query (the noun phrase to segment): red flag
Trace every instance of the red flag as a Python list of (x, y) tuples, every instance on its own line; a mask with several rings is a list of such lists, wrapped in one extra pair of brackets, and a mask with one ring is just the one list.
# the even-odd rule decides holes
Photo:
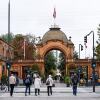
[(56, 18), (56, 9), (54, 7), (53, 17)]

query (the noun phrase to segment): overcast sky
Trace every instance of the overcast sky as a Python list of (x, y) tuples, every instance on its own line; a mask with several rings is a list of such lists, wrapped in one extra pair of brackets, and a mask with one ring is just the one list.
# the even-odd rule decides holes
[[(19, 34), (19, 33), (23, 34), (27, 34), (30, 33), (35, 35), (36, 36), (40, 36), (42, 37), (49, 29), (51, 25), (53, 25), (54, 20), (53, 19), (53, 11), (55, 6), (56, 8), (56, 23), (62, 30), (66, 35), (68, 39), (70, 35), (72, 38), (72, 42), (73, 42), (75, 46), (75, 49), (78, 53), (79, 49), (79, 46), (80, 42), (83, 46), (84, 44), (84, 36), (87, 35), (92, 29), (95, 33), (95, 37), (96, 41), (98, 37), (97, 34), (97, 28), (100, 23), (100, 0), (10, 0), (11, 7), (11, 32), (15, 34)], [(9, 0), (0, 0), (0, 34), (4, 34), (7, 33), (8, 29), (8, 2)], [(88, 38), (87, 48), (86, 50), (84, 49), (81, 53), (81, 58), (88, 57), (92, 57), (92, 33)]]

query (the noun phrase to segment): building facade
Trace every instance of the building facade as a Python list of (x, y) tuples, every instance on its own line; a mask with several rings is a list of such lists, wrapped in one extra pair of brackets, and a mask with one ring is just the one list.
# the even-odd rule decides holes
[[(92, 70), (93, 72), (91, 65), (92, 60), (90, 59), (81, 59), (75, 60), (73, 57), (74, 48), (74, 44), (71, 40), (71, 38), (68, 39), (65, 33), (61, 31), (59, 27), (54, 25), (55, 26), (53, 26), (49, 29), (50, 30), (46, 32), (43, 37), (38, 43), (36, 46), (36, 51), (37, 55), (35, 60), (18, 60), (17, 62), (13, 62), (13, 64), (11, 68), (11, 72), (12, 71), (16, 73), (17, 73), (20, 78), (24, 78), (25, 74), (25, 69), (27, 69), (28, 67), (28, 69), (32, 67), (32, 65), (36, 63), (37, 64), (38, 64), (42, 74), (46, 73), (45, 72), (45, 56), (49, 51), (54, 50), (60, 50), (65, 56), (65, 75), (68, 74), (74, 73), (72, 72), (77, 68), (80, 72), (81, 78), (82, 77), (84, 77), (84, 75), (89, 79), (92, 75)], [(98, 62), (100, 61), (96, 62), (96, 66), (95, 71), (98, 75), (100, 78), (100, 62)], [(82, 70), (83, 72), (82, 74), (81, 72)]]
[(6, 42), (4, 40), (0, 39), (0, 79), (3, 73), (7, 73), (6, 66), (6, 61), (9, 59), (13, 59), (14, 57), (14, 52), (13, 47)]
[[(53, 26), (45, 33), (43, 37), (36, 45), (36, 58), (31, 60), (22, 60), (20, 59), (16, 61), (14, 60), (11, 67), (10, 71), (16, 74), (19, 78), (23, 79), (25, 77), (26, 71), (27, 70), (31, 69), (33, 65), (34, 64), (38, 64), (40, 70), (43, 75), (45, 72), (45, 57), (48, 52), (52, 50), (58, 50), (62, 52), (65, 56), (65, 64), (64, 69), (65, 75), (69, 74), (69, 75), (73, 73), (76, 68), (79, 71), (80, 75), (80, 77), (84, 77), (85, 76), (89, 79), (90, 79), (92, 75), (92, 70), (93, 72), (91, 65), (92, 60), (90, 59), (78, 59), (76, 60), (73, 58), (74, 54), (73, 56), (74, 50), (74, 44), (71, 40), (71, 38), (67, 38), (66, 34), (63, 32), (61, 30), (58, 26), (55, 25)], [(0, 78), (2, 74), (2, 70), (5, 69), (5, 73), (7, 74), (7, 72), (6, 67), (3, 68), (4, 65), (5, 67), (5, 63), (7, 59), (8, 58), (10, 57), (11, 59), (14, 58), (14, 53), (12, 52), (14, 52), (12, 47), (2, 40), (0, 40), (0, 58), (1, 56), (0, 65)], [(96, 65), (95, 71), (99, 78), (100, 76), (100, 62), (98, 61), (97, 60)], [(8, 52), (9, 50), (9, 54)]]

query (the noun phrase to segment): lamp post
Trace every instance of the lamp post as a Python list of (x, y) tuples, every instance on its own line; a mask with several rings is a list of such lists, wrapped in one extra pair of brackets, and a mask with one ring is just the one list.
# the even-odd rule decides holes
[[(10, 40), (9, 42), (10, 37), (9, 39), (10, 29), (10, 0), (9, 0), (8, 5), (8, 50), (10, 54), (9, 48), (9, 44)], [(10, 73), (11, 63), (9, 58), (9, 54), (6, 62), (6, 67), (8, 71), (8, 92), (9, 90), (9, 79)]]
[(87, 36), (89, 36), (92, 32), (93, 34), (93, 57), (91, 65), (92, 67), (92, 71), (93, 77), (92, 75), (93, 83), (93, 92), (95, 92), (95, 71), (96, 63), (94, 57), (94, 48), (95, 50), (94, 45), (94, 31), (92, 31), (84, 37), (84, 41), (86, 38), (86, 44), (87, 42)]

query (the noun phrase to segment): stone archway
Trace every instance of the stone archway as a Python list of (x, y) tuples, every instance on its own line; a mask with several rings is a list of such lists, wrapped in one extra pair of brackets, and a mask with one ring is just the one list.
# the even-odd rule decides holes
[(62, 32), (59, 27), (55, 27), (55, 26), (51, 28), (50, 29), (50, 30), (44, 34), (43, 38), (42, 39), (37, 45), (37, 50), (36, 48), (37, 52), (38, 56), (39, 54), (39, 58), (37, 59), (41, 64), (43, 70), (42, 70), (44, 74), (44, 58), (47, 52), (53, 49), (55, 49), (59, 50), (64, 53), (65, 57), (65, 61), (67, 66), (68, 61), (72, 61), (73, 59), (74, 44), (72, 43), (71, 39), (68, 40), (65, 34), (65, 33)]

